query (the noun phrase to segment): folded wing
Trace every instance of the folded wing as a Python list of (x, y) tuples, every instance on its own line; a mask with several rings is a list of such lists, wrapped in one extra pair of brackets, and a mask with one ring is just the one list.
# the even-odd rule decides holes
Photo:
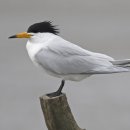
[(98, 74), (111, 73), (115, 73), (121, 71), (125, 71), (125, 70), (112, 64), (113, 58), (110, 57), (106, 55), (97, 53), (94, 53), (86, 50), (65, 40), (61, 38), (62, 39), (54, 39), (51, 44), (50, 42), (46, 48), (42, 48), (35, 56), (38, 63), (45, 69), (57, 74), (67, 75), (68, 74)]

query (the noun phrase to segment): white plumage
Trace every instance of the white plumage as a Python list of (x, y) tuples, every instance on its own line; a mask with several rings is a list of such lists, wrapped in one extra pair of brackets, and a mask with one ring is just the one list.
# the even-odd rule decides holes
[(84, 49), (76, 45), (65, 40), (59, 36), (58, 35), (59, 31), (56, 27), (56, 26), (52, 25), (52, 22), (48, 21), (43, 21), (45, 22), (36, 23), (32, 25), (28, 28), (27, 32), (18, 33), (18, 34), (8, 37), (11, 38), (28, 38), (28, 41), (26, 46), (29, 56), (35, 65), (43, 69), (48, 74), (62, 79), (61, 84), (58, 90), (55, 92), (48, 94), (47, 95), (51, 97), (58, 96), (62, 94), (62, 90), (64, 86), (65, 82), (65, 80), (69, 80), (78, 81), (82, 80), (85, 78), (95, 74), (108, 74), (112, 73), (129, 72), (130, 70), (130, 59), (118, 60), (114, 60), (113, 58), (103, 54), (97, 53), (92, 52)]
[(51, 33), (32, 33), (33, 36), (28, 40), (27, 45), (27, 50), (29, 55), (31, 59), (34, 63), (35, 64), (43, 69), (49, 74), (53, 76), (61, 78), (64, 80), (73, 80), (78, 81), (95, 74), (104, 74), (113, 73), (126, 72), (130, 71), (129, 67), (130, 61), (130, 59), (122, 60), (115, 61), (113, 58), (103, 54), (97, 53), (92, 52), (84, 49), (78, 46), (63, 39), (59, 36)]

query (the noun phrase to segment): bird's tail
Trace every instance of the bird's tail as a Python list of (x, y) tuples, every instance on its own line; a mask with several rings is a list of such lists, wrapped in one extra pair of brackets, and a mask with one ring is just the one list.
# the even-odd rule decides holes
[(112, 64), (122, 69), (121, 70), (122, 72), (124, 69), (124, 72), (130, 71), (130, 59), (126, 59), (122, 60), (119, 60), (111, 61)]

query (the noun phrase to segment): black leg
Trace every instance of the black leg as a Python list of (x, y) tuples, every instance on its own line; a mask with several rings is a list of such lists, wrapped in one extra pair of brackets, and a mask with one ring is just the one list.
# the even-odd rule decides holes
[(51, 97), (60, 96), (58, 95), (62, 94), (62, 90), (64, 86), (65, 82), (65, 80), (63, 80), (62, 79), (61, 84), (58, 90), (55, 92), (48, 94), (47, 95), (47, 96)]
[(62, 79), (61, 84), (58, 90), (56, 91), (58, 95), (62, 94), (62, 90), (64, 86), (65, 82), (65, 80), (63, 80)]

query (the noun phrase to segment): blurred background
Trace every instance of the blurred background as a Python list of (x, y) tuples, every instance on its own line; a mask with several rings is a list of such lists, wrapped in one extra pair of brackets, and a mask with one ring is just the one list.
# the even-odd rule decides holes
[[(8, 37), (14, 34), (21, 32), (26, 31), (29, 26), (34, 23), (49, 20), (53, 21), (54, 25), (57, 25), (60, 30), (60, 36), (86, 49), (97, 52), (104, 53), (113, 57), (116, 59), (130, 58), (130, 0), (51, 0), (38, 0), (34, 1), (30, 0), (0, 0), (0, 130), (47, 130), (39, 103), (39, 96), (54, 91), (59, 87), (60, 79), (49, 76), (43, 73), (33, 65), (29, 58), (25, 48), (27, 39), (13, 39), (9, 40)], [(130, 130), (130, 73), (123, 73), (121, 74), (101, 75), (93, 76), (80, 82), (73, 82), (67, 81), (64, 90), (67, 95), (70, 106), (77, 122), (81, 128), (85, 128), (89, 130)]]

